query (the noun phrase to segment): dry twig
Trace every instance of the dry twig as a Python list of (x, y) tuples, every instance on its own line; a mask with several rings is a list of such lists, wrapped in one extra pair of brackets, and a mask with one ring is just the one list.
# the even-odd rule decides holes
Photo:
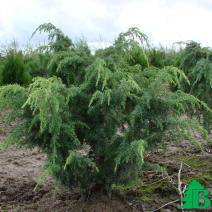
[(176, 202), (180, 201), (180, 199), (178, 199), (173, 201), (172, 201), (165, 204), (159, 208), (157, 208), (157, 209), (152, 212), (154, 212), (158, 211), (163, 208)]

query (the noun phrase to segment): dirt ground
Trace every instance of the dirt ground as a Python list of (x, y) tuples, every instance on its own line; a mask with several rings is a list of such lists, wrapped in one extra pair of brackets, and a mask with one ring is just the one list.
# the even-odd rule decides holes
[[(36, 150), (29, 150), (11, 147), (5, 151), (2, 146), (3, 139), (10, 133), (10, 127), (0, 120), (0, 212), (33, 212), (37, 211), (42, 212), (63, 212), (67, 211), (74, 212), (134, 212), (143, 211), (147, 212), (154, 211), (170, 212), (179, 211), (177, 208), (181, 202), (175, 200), (179, 199), (177, 188), (178, 175), (180, 164), (183, 161), (183, 166), (181, 176), (182, 180), (185, 184), (191, 179), (197, 179), (208, 189), (212, 192), (212, 146), (203, 142), (205, 153), (201, 152), (198, 148), (191, 145), (185, 142), (179, 145), (170, 145), (168, 151), (159, 150), (156, 154), (146, 154), (146, 161), (153, 163), (158, 163), (165, 168), (166, 172), (152, 170), (144, 171), (141, 183), (134, 186), (121, 188), (115, 188), (113, 196), (110, 198), (103, 195), (95, 195), (90, 200), (86, 200), (81, 197), (78, 191), (56, 191), (54, 185), (54, 180), (49, 177), (45, 183), (41, 185), (34, 192), (34, 189), (37, 184), (39, 175), (40, 175), (42, 166), (45, 164), (46, 158), (45, 154)], [(176, 201), (160, 209), (158, 208), (172, 201)], [(206, 211), (212, 211), (211, 208)]]

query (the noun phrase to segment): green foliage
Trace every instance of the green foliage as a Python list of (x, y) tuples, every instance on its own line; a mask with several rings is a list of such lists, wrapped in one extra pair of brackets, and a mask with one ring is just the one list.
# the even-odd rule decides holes
[[(45, 55), (41, 53), (38, 55), (40, 60), (39, 64), (41, 70), (45, 70), (44, 73), (46, 72), (50, 76), (55, 76), (60, 77), (65, 84), (69, 86), (74, 83), (82, 82), (85, 70), (88, 65), (90, 65), (93, 60), (91, 54), (90, 50), (86, 42), (82, 40), (74, 44), (72, 42), (68, 37), (64, 35), (62, 31), (50, 23), (44, 24), (39, 26), (32, 35), (33, 36), (38, 32), (47, 32), (48, 34), (49, 44), (45, 46), (38, 47), (38, 52), (42, 52), (44, 50)], [(40, 65), (43, 60), (42, 66)], [(33, 64), (32, 63), (31, 68)], [(32, 70), (35, 70), (36, 68)], [(43, 75), (38, 75), (41, 76)]]
[(148, 67), (149, 67), (149, 61), (145, 51), (144, 51), (142, 47), (136, 46), (134, 47), (130, 50), (127, 53), (125, 57), (125, 59), (130, 66), (136, 65), (138, 64), (144, 69)]
[(121, 33), (115, 41), (114, 45), (117, 50), (117, 54), (122, 52), (123, 57), (124, 55), (124, 60), (131, 66), (136, 65), (140, 65), (143, 69), (149, 67), (149, 62), (146, 51), (149, 47), (149, 42), (148, 37), (137, 28), (135, 27), (129, 29), (126, 33)]
[(33, 32), (32, 37), (38, 32), (47, 32), (48, 34), (49, 45), (45, 46), (41, 46), (40, 50), (46, 50), (48, 53), (48, 51), (53, 52), (51, 51), (55, 52), (64, 51), (70, 48), (73, 44), (71, 40), (66, 36), (65, 36), (63, 32), (52, 24), (50, 23), (46, 23), (41, 25)]
[(3, 63), (3, 59), (0, 59), (0, 85), (2, 85), (2, 77)]
[[(184, 83), (184, 81), (182, 82), (183, 88), (184, 91), (192, 94), (201, 100), (205, 102), (208, 106), (212, 108), (212, 100), (211, 96), (212, 92), (212, 50), (208, 48), (204, 48), (200, 46), (201, 45), (197, 43), (192, 41), (186, 44), (186, 48), (181, 52), (180, 53), (179, 62), (179, 66), (185, 73), (190, 81), (190, 85)], [(211, 130), (212, 122), (212, 115), (205, 112), (200, 111), (196, 111), (195, 115), (199, 117), (198, 118), (204, 122), (204, 126), (209, 130)]]
[(132, 46), (136, 46), (140, 45), (142, 46), (149, 47), (149, 41), (147, 35), (146, 35), (140, 31), (137, 27), (131, 27), (133, 28), (129, 28), (127, 32), (123, 33), (120, 33), (118, 37), (115, 41), (115, 45), (125, 49), (126, 50), (128, 50), (132, 48)]
[(70, 85), (74, 83), (74, 84), (82, 82), (86, 67), (92, 63), (93, 59), (91, 55), (91, 53), (87, 45), (84, 41), (80, 41), (74, 45), (72, 49), (65, 51), (58, 52), (53, 55), (48, 65), (48, 71), (51, 77), (52, 76), (56, 76), (60, 77), (65, 84), (69, 86)]
[(149, 63), (153, 66), (159, 68), (163, 68), (165, 65), (166, 54), (165, 49), (164, 51), (161, 47), (161, 49), (151, 48), (148, 52)]
[(21, 85), (28, 85), (30, 81), (30, 76), (26, 69), (26, 67), (24, 63), (24, 56), (21, 51), (17, 52), (16, 50), (10, 50), (7, 54), (4, 60), (3, 67), (1, 73), (1, 82), (3, 85), (17, 83)]
[(150, 66), (147, 52), (149, 48), (149, 42), (147, 36), (139, 31), (138, 28), (130, 28), (127, 32), (123, 33), (121, 33), (115, 41), (113, 46), (111, 46), (105, 49), (101, 49), (96, 51), (96, 57), (100, 57), (100, 58), (104, 59), (108, 67), (109, 68), (114, 71), (117, 69), (125, 69), (126, 71), (129, 69), (134, 69), (138, 70), (146, 68)]
[(51, 55), (46, 53), (42, 53), (35, 51), (33, 51), (25, 55), (25, 60), (26, 68), (31, 76), (32, 76), (32, 78), (40, 76), (41, 77), (47, 77), (49, 76), (49, 72), (47, 67), (49, 63), (51, 57), (50, 57)]
[(56, 178), (57, 182), (69, 188), (79, 186), (83, 192), (89, 193), (98, 189), (110, 192), (113, 184), (120, 185), (136, 180), (141, 172), (144, 161), (144, 152), (154, 149), (168, 141), (179, 141), (185, 138), (195, 142), (195, 136), (187, 132), (198, 131), (203, 137), (208, 135), (196, 120), (187, 119), (185, 114), (189, 111), (203, 110), (212, 113), (206, 104), (193, 96), (180, 91), (172, 91), (171, 86), (179, 87), (182, 79), (188, 80), (183, 71), (173, 66), (168, 66), (160, 68), (153, 67), (157, 62), (150, 64), (147, 52), (149, 48), (147, 37), (135, 28), (130, 29), (127, 33), (122, 33), (111, 47), (97, 51), (95, 56), (91, 55), (89, 49), (85, 43), (81, 42), (71, 45), (67, 42), (67, 38), (62, 32), (51, 25), (41, 25), (37, 30), (50, 32), (49, 54), (51, 58), (48, 65), (48, 72), (52, 77), (48, 78), (36, 77), (27, 89), (17, 85), (9, 85), (0, 87), (0, 110), (14, 108), (9, 115), (10, 119), (21, 120), (21, 124), (14, 127), (12, 134), (7, 139), (5, 145), (15, 144), (41, 148), (47, 153), (48, 159), (46, 166), (50, 174)]

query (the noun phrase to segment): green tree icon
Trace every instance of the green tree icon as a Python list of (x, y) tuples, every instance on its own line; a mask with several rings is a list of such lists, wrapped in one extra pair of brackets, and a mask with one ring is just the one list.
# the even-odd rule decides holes
[[(181, 200), (184, 202), (187, 202), (180, 207), (178, 208), (183, 209), (202, 209), (209, 208), (211, 205), (211, 201), (207, 197), (210, 192), (201, 185), (198, 181), (195, 180), (194, 179), (186, 189), (185, 193), (185, 197)], [(202, 205), (200, 205), (199, 201), (200, 199), (204, 201), (204, 204)]]

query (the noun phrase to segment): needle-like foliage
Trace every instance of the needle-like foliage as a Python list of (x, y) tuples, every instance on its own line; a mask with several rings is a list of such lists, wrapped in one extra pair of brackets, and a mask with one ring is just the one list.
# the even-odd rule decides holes
[(26, 66), (24, 62), (24, 56), (21, 51), (17, 52), (16, 50), (11, 49), (7, 54), (3, 62), (1, 74), (1, 82), (3, 85), (8, 84), (17, 83), (21, 85), (28, 85), (30, 81), (30, 76), (26, 68)]
[[(212, 108), (212, 49), (208, 48), (201, 47), (201, 45), (193, 41), (191, 41), (186, 44), (186, 48), (182, 51), (180, 53), (179, 62), (179, 66), (185, 73), (190, 81), (190, 85), (184, 83), (184, 81), (182, 82), (184, 91), (192, 94), (201, 100), (208, 104), (208, 106)], [(196, 111), (195, 115), (199, 117), (199, 119), (203, 121), (205, 126), (208, 130), (212, 129), (212, 115), (202, 111)]]
[[(15, 144), (41, 148), (47, 153), (48, 159), (46, 167), (59, 183), (70, 188), (78, 185), (83, 192), (89, 193), (98, 190), (110, 192), (113, 184), (125, 184), (138, 178), (144, 162), (144, 153), (149, 150), (154, 149), (168, 141), (187, 139), (195, 141), (192, 130), (198, 131), (201, 135), (206, 136), (204, 128), (195, 120), (189, 119), (185, 115), (188, 111), (203, 110), (211, 112), (207, 105), (191, 95), (178, 91), (171, 91), (170, 86), (178, 86), (182, 78), (188, 81), (183, 71), (171, 66), (164, 67), (160, 69), (151, 66), (146, 50), (148, 46), (138, 42), (136, 36), (144, 36), (142, 42), (147, 40), (143, 34), (133, 30), (128, 33), (121, 34), (113, 46), (97, 52), (95, 56), (91, 56), (87, 48), (83, 45), (54, 52), (52, 59), (49, 64), (49, 68), (55, 76), (48, 78), (36, 77), (27, 89), (17, 85), (8, 85), (0, 88), (0, 109), (10, 109), (10, 118), (18, 119), (20, 124), (14, 127), (12, 134), (6, 140), (6, 145)], [(131, 41), (129, 46), (128, 35)]]
[(31, 37), (32, 37), (38, 32), (44, 32), (48, 33), (48, 36), (49, 44), (45, 46), (41, 46), (40, 49), (49, 52), (53, 52), (64, 51), (70, 48), (73, 44), (70, 38), (66, 36), (65, 36), (63, 32), (52, 24), (51, 23), (47, 23), (39, 26), (33, 33)]

